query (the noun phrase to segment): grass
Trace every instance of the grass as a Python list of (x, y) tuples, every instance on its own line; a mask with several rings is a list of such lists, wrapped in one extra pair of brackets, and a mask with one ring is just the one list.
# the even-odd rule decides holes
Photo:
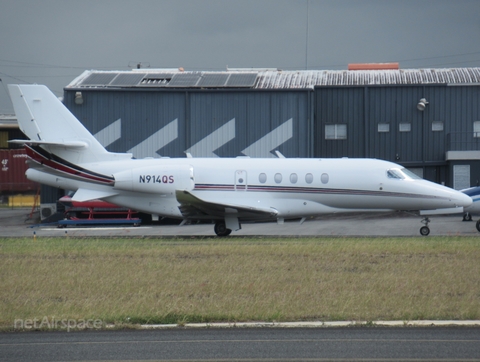
[(192, 239), (129, 239), (25, 238), (0, 239), (0, 329), (11, 329), (15, 320), (52, 318), (61, 319), (95, 319), (122, 326), (139, 323), (172, 323), (233, 321), (367, 320), (480, 319), (480, 237), (449, 237), (407, 238), (307, 238), (284, 239), (266, 238)]

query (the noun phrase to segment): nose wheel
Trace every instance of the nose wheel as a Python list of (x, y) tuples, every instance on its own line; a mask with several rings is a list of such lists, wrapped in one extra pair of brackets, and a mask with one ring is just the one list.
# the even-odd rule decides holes
[(430, 232), (428, 225), (430, 221), (428, 217), (425, 217), (425, 218), (421, 220), (421, 224), (422, 223), (425, 225), (420, 228), (420, 234), (423, 236), (428, 236)]

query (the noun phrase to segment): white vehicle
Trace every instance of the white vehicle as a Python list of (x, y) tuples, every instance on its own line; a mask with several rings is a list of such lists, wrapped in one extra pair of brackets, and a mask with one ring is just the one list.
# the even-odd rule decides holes
[[(147, 213), (186, 220), (215, 220), (215, 233), (221, 237), (241, 228), (241, 223), (260, 221), (276, 221), (281, 224), (286, 219), (301, 219), (301, 223), (308, 217), (331, 213), (369, 211), (419, 211), (421, 215), (462, 212), (464, 207), (471, 205), (472, 199), (463, 193), (419, 178), (398, 164), (374, 159), (287, 159), (277, 152), (278, 159), (232, 158), (191, 158), (132, 159), (132, 154), (109, 153), (44, 85), (8, 85), (20, 128), (29, 139), (12, 141), (25, 144), (30, 164), (26, 174), (29, 179), (52, 186), (75, 191), (74, 202), (99, 199)], [(419, 230), (423, 236), (430, 233), (427, 216), (422, 221), (425, 225)]]

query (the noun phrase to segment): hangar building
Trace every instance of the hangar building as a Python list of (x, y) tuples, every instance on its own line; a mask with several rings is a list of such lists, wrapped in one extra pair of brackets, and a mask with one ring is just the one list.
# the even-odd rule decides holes
[(374, 69), (351, 66), (350, 70), (286, 71), (267, 69), (228, 69), (220, 72), (186, 71), (182, 69), (137, 69), (130, 71), (86, 71), (64, 88), (64, 103), (104, 145), (111, 152), (132, 152), (135, 157), (184, 157), (186, 152), (195, 157), (274, 157), (276, 149), (287, 157), (363, 157), (384, 159), (401, 164), (427, 179), (459, 189), (480, 184), (480, 68), (420, 69), (393, 69)]

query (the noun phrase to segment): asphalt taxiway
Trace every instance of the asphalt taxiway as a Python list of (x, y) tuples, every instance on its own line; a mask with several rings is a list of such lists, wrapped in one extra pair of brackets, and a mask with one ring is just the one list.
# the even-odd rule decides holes
[[(283, 224), (271, 223), (263, 223), (243, 224), (241, 230), (232, 232), (231, 236), (297, 236), (361, 236), (365, 237), (398, 236), (420, 236), (421, 221), (422, 217), (406, 213), (392, 212), (390, 213), (368, 213), (333, 215), (327, 215), (306, 221), (302, 224), (298, 221), (288, 221)], [(181, 226), (168, 224), (156, 224), (135, 226), (125, 225), (69, 226), (65, 228), (58, 228), (56, 224), (41, 224), (38, 219), (30, 217), (30, 210), (25, 208), (0, 208), (0, 237), (9, 237), (34, 236), (39, 237), (58, 237), (66, 235), (84, 237), (164, 237), (215, 236), (213, 229), (213, 224), (194, 224)], [(462, 221), (462, 214), (454, 215), (439, 215), (430, 217), (430, 236), (449, 236), (453, 235), (472, 236), (480, 236), (475, 225), (478, 218), (474, 216), (473, 221)]]
[(480, 361), (480, 334), (478, 328), (458, 327), (454, 328), (434, 327), (411, 328), (350, 327), (352, 328), (273, 328), (195, 329), (181, 328), (151, 331), (126, 330), (122, 331), (50, 332), (0, 333), (0, 361), (107, 361), (144, 361), (148, 360), (163, 361), (177, 360), (186, 361), (381, 361)]

